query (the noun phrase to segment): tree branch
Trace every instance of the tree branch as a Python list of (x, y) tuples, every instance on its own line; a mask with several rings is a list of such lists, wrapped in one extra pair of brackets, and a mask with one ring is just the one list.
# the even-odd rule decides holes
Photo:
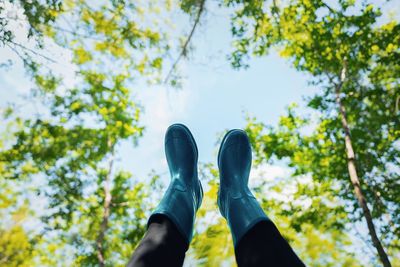
[(167, 83), (172, 75), (182, 57), (186, 56), (188, 48), (189, 45), (197, 27), (200, 21), (201, 16), (204, 10), (206, 0), (201, 0), (197, 14), (194, 23), (190, 32), (183, 46), (179, 55), (173, 64), (166, 77), (163, 83)]
[(71, 30), (67, 29), (57, 26), (53, 26), (53, 28), (59, 30), (59, 31), (67, 33), (77, 37), (82, 37), (84, 38), (93, 40), (98, 41), (105, 41), (105, 40), (101, 38), (97, 38), (94, 36), (89, 35), (85, 34), (79, 33), (76, 31)]
[[(22, 49), (31, 53), (35, 55), (43, 58), (53, 63), (57, 63), (58, 62), (52, 59), (47, 56), (37, 52), (36, 51), (25, 46), (21, 44), (15, 42), (11, 40), (9, 42), (15, 46), (22, 48)], [(8, 44), (7, 46), (11, 48), (10, 44), (9, 46)], [(15, 52), (15, 49), (12, 50)]]

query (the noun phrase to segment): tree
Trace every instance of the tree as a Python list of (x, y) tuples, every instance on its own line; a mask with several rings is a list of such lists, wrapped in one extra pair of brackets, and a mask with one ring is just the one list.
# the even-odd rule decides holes
[[(18, 124), (5, 130), (10, 139), (5, 140), (0, 152), (0, 168), (2, 181), (20, 181), (25, 184), (40, 185), (31, 189), (47, 202), (47, 210), (40, 214), (43, 224), (34, 259), (35, 264), (52, 266), (58, 263), (52, 258), (62, 250), (73, 257), (63, 257), (65, 264), (92, 266), (123, 266), (145, 231), (146, 219), (153, 203), (149, 195), (156, 182), (151, 185), (135, 182), (131, 174), (118, 167), (118, 149), (125, 144), (134, 146), (142, 135), (144, 127), (140, 123), (141, 108), (132, 97), (132, 88), (137, 81), (158, 82), (161, 78), (164, 57), (169, 49), (163, 19), (153, 1), (147, 1), (140, 5), (135, 2), (107, 1), (96, 3), (78, 0), (58, 2), (30, 2), (35, 5), (32, 9), (43, 8), (42, 13), (32, 13), (36, 20), (32, 22), (29, 14), (25, 13), (33, 34), (39, 35), (44, 39), (52, 41), (72, 55), (72, 61), (68, 67), (77, 69), (74, 73), (74, 83), (66, 82), (62, 73), (57, 73), (52, 67), (59, 62), (43, 62), (43, 57), (35, 53), (29, 55), (36, 57), (28, 66), (35, 88), (32, 100), (39, 106), (37, 114), (28, 114), (29, 106), (23, 106), (23, 110), (11, 105), (5, 112), (4, 123)], [(12, 34), (5, 34), (9, 37), (4, 44), (11, 47)], [(57, 3), (57, 10), (52, 9), (52, 3)], [(171, 3), (167, 1), (166, 6), (168, 11)], [(21, 5), (26, 9), (25, 1), (21, 1)], [(49, 13), (52, 19), (46, 19)]]
[[(253, 137), (253, 145), (261, 150), (259, 154), (268, 159), (277, 154), (278, 158), (288, 158), (299, 173), (311, 172), (316, 180), (331, 179), (342, 181), (342, 189), (341, 196), (347, 200), (357, 200), (353, 205), (359, 207), (367, 224), (369, 235), (383, 265), (391, 266), (381, 240), (384, 235), (393, 239), (399, 231), (399, 207), (398, 203), (399, 187), (396, 181), (399, 158), (399, 150), (396, 143), (399, 138), (399, 132), (396, 127), (399, 123), (398, 113), (399, 65), (399, 24), (396, 20), (383, 21), (381, 9), (366, 2), (347, 1), (341, 0), (332, 4), (325, 1), (293, 0), (280, 5), (275, 1), (227, 1), (226, 5), (234, 9), (232, 20), (232, 31), (234, 38), (234, 51), (231, 57), (233, 66), (237, 68), (246, 66), (244, 59), (249, 55), (263, 56), (273, 48), (277, 48), (283, 56), (289, 58), (295, 68), (309, 75), (312, 84), (321, 88), (320, 93), (309, 99), (308, 105), (317, 111), (321, 118), (316, 121), (319, 125), (314, 135), (306, 136), (297, 131), (297, 124), (283, 125), (286, 139), (282, 139), (281, 131), (275, 132), (269, 129), (267, 134)], [(379, 238), (373, 218), (382, 221), (386, 228), (381, 229), (381, 238)], [(350, 198), (349, 183), (353, 187), (354, 195)], [(289, 113), (287, 120), (292, 119)], [(383, 219), (387, 215), (389, 220)], [(393, 232), (388, 231), (388, 226)]]

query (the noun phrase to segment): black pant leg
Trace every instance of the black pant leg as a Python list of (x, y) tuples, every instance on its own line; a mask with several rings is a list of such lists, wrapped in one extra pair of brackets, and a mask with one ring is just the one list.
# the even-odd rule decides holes
[(236, 246), (235, 251), (236, 260), (239, 267), (256, 267), (260, 266), (271, 267), (292, 267), (305, 266), (303, 262), (298, 257), (287, 242), (281, 235), (279, 231), (273, 223), (269, 221), (265, 221), (257, 224), (246, 233)]
[(173, 223), (165, 216), (161, 215), (158, 216), (154, 216), (149, 223), (149, 227), (144, 237), (134, 252), (127, 266), (130, 267), (143, 267), (164, 266), (179, 267), (183, 265), (185, 254), (188, 248), (188, 245), (184, 238)]

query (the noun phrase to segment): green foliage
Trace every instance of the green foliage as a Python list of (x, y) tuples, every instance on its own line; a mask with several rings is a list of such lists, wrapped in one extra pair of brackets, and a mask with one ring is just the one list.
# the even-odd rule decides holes
[(282, 56), (290, 58), (294, 66), (301, 71), (306, 71), (313, 75), (340, 74), (345, 61), (347, 66), (349, 76), (359, 75), (361, 71), (368, 68), (372, 60), (380, 61), (382, 57), (398, 58), (399, 54), (398, 40), (399, 26), (396, 21), (389, 21), (378, 27), (376, 25), (379, 18), (382, 14), (379, 8), (366, 2), (360, 3), (361, 7), (354, 1), (338, 1), (333, 4), (334, 8), (322, 0), (308, 1), (301, 1), (293, 0), (279, 6), (275, 1), (227, 1), (227, 5), (235, 7), (235, 11), (232, 21), (232, 33), (235, 38), (234, 45), (235, 50), (232, 55), (232, 63), (234, 67), (245, 66), (244, 58), (249, 54), (260, 56), (267, 54), (272, 47), (276, 47), (280, 52)]
[(0, 229), (0, 266), (8, 266), (12, 267), (23, 266), (30, 266), (29, 263), (32, 257), (32, 246), (29, 241), (29, 239), (25, 232), (21, 226), (16, 225), (11, 228), (6, 230)]
[(201, 167), (202, 171), (201, 181), (209, 181), (205, 186), (207, 189), (204, 194), (202, 205), (197, 213), (195, 235), (190, 247), (189, 253), (195, 260), (197, 266), (219, 266), (223, 264), (227, 266), (235, 266), (233, 243), (229, 229), (229, 228), (224, 218), (220, 215), (217, 204), (217, 195), (219, 184), (218, 170), (211, 164), (206, 164)]
[[(288, 58), (296, 69), (309, 75), (311, 84), (320, 88), (320, 92), (307, 100), (315, 119), (294, 115), (293, 110), (289, 110), (287, 115), (282, 117), (277, 127), (266, 126), (254, 120), (249, 120), (248, 127), (257, 156), (257, 162), (276, 158), (287, 160), (290, 167), (294, 168), (296, 175), (311, 174), (314, 181), (319, 182), (336, 181), (340, 189), (335, 193), (344, 201), (349, 217), (353, 222), (362, 219), (362, 210), (352, 191), (353, 187), (350, 182), (346, 155), (348, 151), (344, 143), (346, 127), (350, 129), (349, 139), (356, 154), (356, 167), (362, 190), (372, 210), (372, 216), (379, 227), (378, 231), (386, 247), (396, 246), (399, 234), (400, 221), (398, 172), (399, 152), (398, 142), (400, 135), (398, 130), (399, 120), (397, 104), (399, 91), (399, 58), (400, 54), (399, 41), (400, 24), (396, 20), (383, 18), (381, 7), (367, 1), (336, 1), (332, 2), (317, 0), (293, 0), (284, 2), (272, 1), (227, 1), (223, 3), (233, 9), (232, 24), (232, 32), (234, 39), (231, 61), (234, 68), (246, 67), (246, 59), (250, 56), (264, 56), (273, 49), (277, 49), (281, 56)], [(344, 116), (347, 121), (345, 127), (340, 119)], [(344, 115), (339, 113), (340, 107), (345, 111)]]
[[(287, 116), (282, 116), (277, 127), (267, 126), (249, 118), (247, 127), (256, 156), (256, 162), (273, 162), (277, 159), (289, 160), (288, 165), (293, 168), (295, 175), (311, 175), (314, 183), (335, 183), (335, 185), (325, 187), (326, 191), (340, 198), (351, 221), (360, 220), (362, 216), (352, 193), (353, 188), (349, 185), (345, 158), (341, 157), (345, 152), (344, 144), (337, 141), (343, 138), (338, 119), (326, 119), (322, 118), (315, 120), (305, 119), (297, 115), (293, 108), (289, 108)], [(377, 139), (374, 144), (378, 144), (373, 150), (363, 145), (372, 135), (362, 135), (354, 140), (355, 144), (358, 150), (359, 160), (364, 163), (360, 166), (365, 181), (362, 185), (365, 193), (373, 206), (373, 213), (376, 220), (380, 220), (382, 226), (380, 230), (388, 247), (394, 246), (398, 239), (397, 235), (399, 224), (397, 217), (399, 213), (398, 201), (399, 188), (396, 184), (397, 170), (389, 168), (390, 157), (395, 157), (398, 152), (395, 147), (390, 146), (387, 139)], [(321, 194), (321, 191), (310, 194), (303, 192), (307, 198)], [(379, 150), (379, 146), (383, 147), (387, 144), (390, 149)], [(312, 219), (318, 222), (318, 215)], [(367, 167), (372, 168), (366, 172)], [(390, 226), (387, 225), (389, 217)], [(332, 215), (337, 213), (332, 210)], [(371, 125), (366, 122), (366, 126)], [(296, 211), (293, 216), (296, 217)]]
[[(23, 44), (16, 41), (16, 37), (17, 33), (13, 27), (17, 24), (21, 24), (21, 20), (26, 24), (27, 32), (27, 36), (25, 36), (28, 40), (33, 41), (37, 49), (44, 49), (44, 43), (45, 29), (50, 24), (54, 23), (63, 8), (62, 4), (62, 0), (46, 0), (42, 1), (36, 0), (27, 1), (15, 0), (11, 0), (7, 1), (2, 1), (0, 8), (0, 44), (4, 47), (10, 48), (15, 53), (19, 56), (27, 68), (34, 71), (37, 70), (37, 61), (34, 56), (38, 54), (35, 50), (31, 49)], [(20, 11), (23, 11), (23, 18), (16, 14)]]
[[(28, 23), (28, 38), (35, 38), (40, 44), (42, 40), (41, 39), (43, 35), (43, 27), (54, 21), (62, 8), (62, 1), (58, 0), (50, 0), (42, 1), (34, 0), (30, 1), (10, 0), (9, 3), (13, 4), (22, 9)], [(7, 26), (11, 20), (19, 19), (12, 17), (5, 15), (7, 14), (2, 14), (0, 18), (0, 42), (4, 45), (9, 43), (13, 43), (15, 37), (15, 33), (11, 30), (7, 28)], [(4, 8), (4, 4), (0, 8), (0, 15)]]
[[(33, 30), (32, 34), (52, 39), (55, 44), (72, 54), (71, 67), (75, 68), (74, 83), (65, 80), (63, 73), (57, 74), (41, 60), (41, 56), (23, 48), (33, 64), (28, 64), (34, 85), (33, 99), (40, 107), (38, 114), (25, 114), (11, 107), (7, 109), (4, 118), (7, 134), (0, 152), (0, 166), (1, 178), (4, 183), (17, 181), (30, 186), (27, 190), (36, 194), (36, 199), (32, 194), (26, 197), (29, 201), (44, 201), (47, 210), (39, 213), (42, 224), (39, 229), (40, 237), (34, 234), (26, 235), (27, 241), (35, 243), (33, 256), (25, 260), (36, 265), (53, 266), (63, 262), (67, 265), (78, 266), (124, 266), (137, 243), (143, 236), (147, 218), (154, 204), (150, 192), (158, 185), (155, 179), (151, 185), (135, 182), (132, 175), (116, 165), (118, 149), (123, 145), (135, 146), (144, 129), (140, 122), (141, 108), (133, 97), (134, 81), (158, 82), (163, 65), (163, 58), (168, 49), (166, 36), (159, 22), (163, 18), (158, 16), (158, 8), (150, 1), (139, 4), (131, 2), (107, 1), (96, 3), (89, 1), (70, 1), (57, 2), (57, 9), (53, 10), (49, 3), (43, 3), (34, 23), (28, 20), (30, 15), (25, 9), (25, 15)], [(28, 253), (31, 248), (12, 240), (10, 247), (19, 246)], [(20, 264), (20, 259), (8, 258), (7, 264)], [(52, 19), (46, 19), (47, 14), (52, 14)], [(33, 5), (40, 5), (34, 0)]]
[[(16, 190), (18, 183), (0, 180), (0, 258), (0, 266), (29, 266), (34, 254), (33, 255), (34, 245), (29, 234), (22, 226), (24, 220), (32, 214), (27, 201), (21, 201), (21, 191)], [(2, 174), (0, 169), (0, 176)]]

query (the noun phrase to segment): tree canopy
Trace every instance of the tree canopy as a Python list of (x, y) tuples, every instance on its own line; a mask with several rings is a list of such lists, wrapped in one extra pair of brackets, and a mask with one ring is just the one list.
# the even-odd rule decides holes
[[(400, 23), (394, 19), (383, 19), (381, 8), (365, 1), (339, 1), (332, 3), (325, 1), (295, 1), (279, 4), (275, 1), (228, 1), (226, 5), (234, 7), (232, 19), (232, 32), (235, 39), (233, 52), (231, 57), (233, 68), (246, 67), (245, 60), (249, 55), (264, 56), (273, 48), (278, 50), (281, 56), (286, 57), (297, 70), (308, 74), (313, 86), (317, 86), (320, 90), (316, 95), (308, 97), (307, 105), (318, 118), (295, 116), (292, 109), (281, 120), (277, 128), (250, 120), (248, 126), (259, 161), (272, 159), (275, 155), (277, 159), (289, 159), (289, 165), (296, 170), (295, 175), (310, 174), (317, 181), (338, 181), (340, 189), (337, 193), (349, 207), (349, 217), (353, 222), (365, 218), (372, 243), (383, 265), (387, 267), (391, 265), (384, 247), (397, 249), (399, 223), (398, 218), (399, 211), (398, 200), (399, 193), (398, 174), (399, 150), (398, 146), (399, 134), (398, 128), (399, 122), (398, 98), (399, 86), (399, 37)], [(306, 133), (303, 130), (308, 124), (314, 127)]]

